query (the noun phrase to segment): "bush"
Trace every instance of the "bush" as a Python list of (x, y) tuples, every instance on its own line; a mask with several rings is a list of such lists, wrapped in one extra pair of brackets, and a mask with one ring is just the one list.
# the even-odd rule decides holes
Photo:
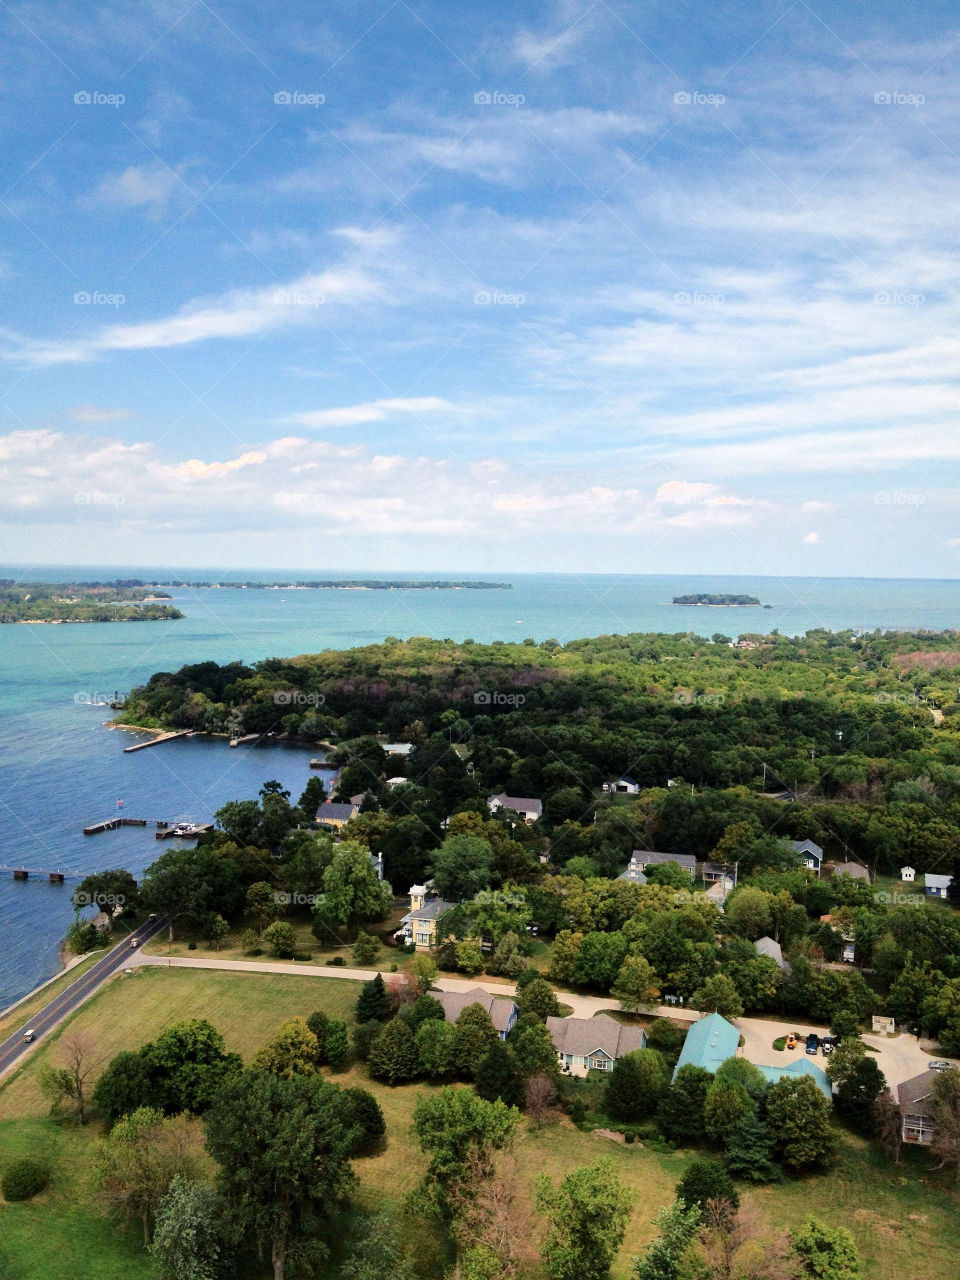
[(193, 951), (197, 950), (197, 944), (195, 940), (190, 940), (188, 944), (188, 950)]
[(368, 965), (373, 963), (379, 954), (380, 942), (377, 937), (360, 932), (353, 945), (352, 952), (354, 961), (361, 965)]
[(21, 1159), (8, 1166), (3, 1174), (1, 1185), (4, 1198), (9, 1202), (16, 1202), (28, 1200), (43, 1190), (49, 1182), (50, 1174), (46, 1167), (30, 1159)]
[(339, 955), (330, 959), (325, 962), (327, 966), (342, 967), (345, 962), (343, 956)]
[(686, 1036), (686, 1030), (673, 1022), (669, 1018), (661, 1017), (651, 1022), (646, 1029), (646, 1042), (648, 1047), (656, 1049), (667, 1055), (674, 1053), (679, 1054)]
[(578, 1125), (583, 1123), (586, 1116), (586, 1106), (584, 1102), (581, 1098), (575, 1098), (570, 1105), (570, 1115), (573, 1122)]

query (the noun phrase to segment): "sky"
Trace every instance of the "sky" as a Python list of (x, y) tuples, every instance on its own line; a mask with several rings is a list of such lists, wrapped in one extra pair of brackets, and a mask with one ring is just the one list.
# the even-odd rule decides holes
[(960, 17), (951, 3), (645, 3), (641, 0), (346, 0), (225, 6), (198, 0), (11, 3), (0, 7), (0, 561), (351, 570), (674, 572), (959, 577)]

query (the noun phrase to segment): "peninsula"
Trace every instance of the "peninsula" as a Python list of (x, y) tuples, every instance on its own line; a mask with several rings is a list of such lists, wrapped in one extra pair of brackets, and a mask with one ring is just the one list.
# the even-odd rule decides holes
[(117, 583), (72, 583), (18, 582), (12, 579), (0, 579), (0, 624), (24, 623), (39, 624), (166, 620), (184, 617), (179, 609), (159, 602), (170, 598), (168, 594), (143, 587)]
[(321, 579), (317, 580), (275, 581), (191, 581), (182, 580), (137, 584), (158, 587), (175, 587), (197, 589), (304, 590), (439, 590), (445, 589), (470, 590), (512, 589), (513, 584), (508, 582), (433, 580), (357, 579)]

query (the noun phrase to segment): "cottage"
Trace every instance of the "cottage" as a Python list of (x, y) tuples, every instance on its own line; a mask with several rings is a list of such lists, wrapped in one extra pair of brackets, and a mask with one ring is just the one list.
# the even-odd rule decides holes
[(558, 1061), (564, 1074), (584, 1076), (591, 1070), (612, 1071), (614, 1063), (626, 1053), (645, 1047), (646, 1037), (643, 1029), (622, 1024), (604, 1014), (592, 1018), (562, 1017), (547, 1017), (546, 1025), (556, 1048)]
[(477, 986), (465, 992), (435, 991), (433, 995), (443, 1007), (446, 1020), (454, 1024), (465, 1008), (476, 1003), (489, 1014), (501, 1040), (505, 1040), (517, 1019), (519, 1010), (512, 999), (501, 998)]
[(941, 898), (947, 898), (948, 894), (948, 890), (953, 878), (951, 875), (945, 875), (926, 873), (924, 878), (926, 895)]
[(928, 1145), (934, 1140), (936, 1126), (932, 1118), (933, 1089), (935, 1073), (928, 1070), (897, 1085), (897, 1098), (901, 1113), (901, 1134), (903, 1142), (915, 1144)]
[(413, 749), (414, 744), (409, 742), (396, 742), (394, 743), (387, 743), (383, 744), (383, 749), (387, 754), (391, 754), (403, 757), (407, 757)]
[(778, 968), (788, 976), (792, 973), (791, 965), (783, 958), (781, 944), (768, 936), (764, 936), (754, 942), (754, 947), (758, 954), (773, 959)]
[(901, 882), (907, 883), (911, 883), (915, 882), (916, 875), (916, 871), (913, 867), (905, 866), (900, 869), (901, 878)]
[(641, 850), (633, 850), (631, 857), (631, 863), (635, 863), (641, 871), (646, 872), (649, 867), (669, 862), (675, 862), (686, 871), (693, 880), (696, 870), (696, 860), (694, 855), (657, 852)]
[(490, 812), (495, 814), (501, 810), (506, 809), (514, 811), (521, 815), (527, 823), (532, 823), (542, 817), (542, 802), (539, 798), (510, 796), (505, 793), (501, 793), (487, 798)]
[(838, 863), (830, 864), (832, 876), (836, 877), (844, 875), (856, 880), (862, 881), (869, 885), (871, 881), (869, 870), (860, 863), (846, 861)]
[(674, 1072), (674, 1079), (681, 1066), (688, 1065), (697, 1066), (714, 1074), (723, 1062), (736, 1055), (739, 1044), (739, 1033), (733, 1025), (717, 1013), (712, 1013), (693, 1024), (688, 1032)]
[(719, 864), (704, 860), (700, 865), (700, 877), (706, 884), (713, 883), (727, 879), (732, 880), (732, 885), (736, 886), (737, 876), (736, 864)]
[(437, 925), (440, 917), (456, 905), (432, 894), (426, 885), (413, 885), (409, 891), (411, 906), (410, 911), (402, 917), (396, 936), (398, 942), (413, 943), (418, 951), (428, 951), (438, 944)]
[(635, 857), (632, 857), (625, 870), (616, 878), (643, 885), (647, 884), (647, 878)]
[(812, 840), (807, 839), (800, 841), (788, 841), (789, 847), (801, 855), (802, 864), (813, 871), (819, 878), (824, 854), (822, 847)]
[(628, 775), (625, 775), (613, 781), (603, 783), (602, 791), (614, 794), (624, 794), (635, 795), (640, 793), (640, 785), (635, 779)]
[(338, 830), (359, 813), (359, 804), (350, 801), (349, 803), (342, 803), (326, 802), (317, 809), (316, 821), (323, 826)]

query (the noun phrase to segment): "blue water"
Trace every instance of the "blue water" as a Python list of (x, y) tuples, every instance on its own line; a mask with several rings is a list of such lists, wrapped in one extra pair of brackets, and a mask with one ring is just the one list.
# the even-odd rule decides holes
[[(510, 591), (263, 591), (170, 589), (185, 618), (173, 622), (0, 627), (0, 863), (87, 871), (125, 865), (136, 875), (164, 849), (151, 828), (128, 828), (91, 837), (81, 835), (83, 825), (115, 815), (118, 798), (129, 817), (207, 820), (225, 800), (254, 796), (265, 779), (278, 778), (297, 799), (309, 775), (309, 750), (280, 746), (230, 749), (225, 742), (184, 739), (127, 756), (122, 750), (137, 738), (102, 725), (113, 713), (88, 702), (124, 693), (154, 672), (208, 659), (243, 661), (373, 643), (389, 635), (466, 639), (567, 639), (628, 631), (740, 632), (772, 628), (794, 635), (813, 628), (960, 628), (960, 584), (956, 581), (597, 575), (389, 575), (371, 571), (365, 576), (480, 577), (513, 582)], [(72, 916), (70, 888), (35, 879), (23, 884), (0, 872), (0, 1008), (56, 972), (58, 945)], [(0, 567), (0, 576), (48, 580), (172, 576), (140, 567)], [(749, 593), (774, 606), (769, 610), (684, 609), (670, 605), (672, 596), (697, 590)], [(338, 575), (319, 569), (245, 575), (249, 580)], [(194, 568), (182, 576), (194, 580), (218, 580), (242, 575)]]

